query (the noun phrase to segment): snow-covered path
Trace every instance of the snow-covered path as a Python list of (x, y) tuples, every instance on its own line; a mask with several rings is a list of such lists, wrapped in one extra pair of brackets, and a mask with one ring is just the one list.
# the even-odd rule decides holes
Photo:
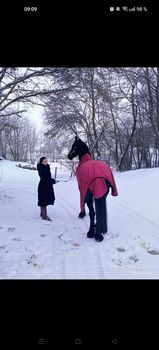
[[(37, 203), (37, 188), (39, 180), (37, 172), (16, 167), (14, 162), (2, 160), (0, 164), (0, 279), (7, 279), (30, 279), (88, 279), (155, 278), (159, 278), (159, 189), (153, 187), (158, 183), (159, 169), (146, 169), (127, 172), (115, 175), (119, 193), (118, 197), (109, 196), (107, 201), (109, 221), (109, 231), (103, 242), (99, 243), (86, 237), (89, 223), (88, 215), (83, 219), (78, 219), (79, 205), (79, 195), (77, 183), (75, 177), (68, 182), (60, 182), (54, 186), (56, 198), (55, 205), (47, 208), (53, 222), (46, 222), (40, 219)], [(63, 176), (67, 176), (66, 172)]]

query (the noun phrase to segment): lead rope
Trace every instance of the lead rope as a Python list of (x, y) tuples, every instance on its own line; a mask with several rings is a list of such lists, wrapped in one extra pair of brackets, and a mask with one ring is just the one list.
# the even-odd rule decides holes
[(58, 182), (69, 182), (71, 179), (74, 172), (74, 162), (73, 162), (70, 176), (68, 180), (55, 180)]

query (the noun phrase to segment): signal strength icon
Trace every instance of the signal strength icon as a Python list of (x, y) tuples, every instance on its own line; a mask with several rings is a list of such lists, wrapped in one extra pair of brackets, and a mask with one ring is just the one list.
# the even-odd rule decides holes
[(135, 7), (134, 7), (130, 9), (128, 10), (130, 11), (135, 11)]
[(124, 6), (123, 8), (122, 6), (123, 11), (128, 11), (128, 7)]

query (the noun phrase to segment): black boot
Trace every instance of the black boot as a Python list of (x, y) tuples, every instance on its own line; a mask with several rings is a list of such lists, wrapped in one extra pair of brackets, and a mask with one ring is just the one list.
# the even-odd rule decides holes
[(47, 215), (46, 211), (46, 207), (41, 207), (41, 217), (42, 219), (46, 219)]
[(43, 220), (52, 221), (47, 215), (47, 208), (45, 207), (41, 207), (41, 211), (42, 215), (41, 216)]
[(47, 216), (48, 217), (44, 220), (51, 221), (53, 220), (51, 218)]

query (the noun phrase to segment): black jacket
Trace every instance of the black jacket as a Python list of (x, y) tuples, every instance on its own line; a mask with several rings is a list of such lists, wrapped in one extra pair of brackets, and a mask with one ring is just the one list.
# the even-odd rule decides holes
[(38, 187), (38, 206), (42, 206), (53, 205), (55, 200), (54, 190), (52, 185), (56, 183), (56, 181), (55, 180), (51, 178), (50, 166), (47, 164), (46, 166), (41, 163), (38, 163), (37, 166), (38, 173), (40, 177), (40, 181)]

